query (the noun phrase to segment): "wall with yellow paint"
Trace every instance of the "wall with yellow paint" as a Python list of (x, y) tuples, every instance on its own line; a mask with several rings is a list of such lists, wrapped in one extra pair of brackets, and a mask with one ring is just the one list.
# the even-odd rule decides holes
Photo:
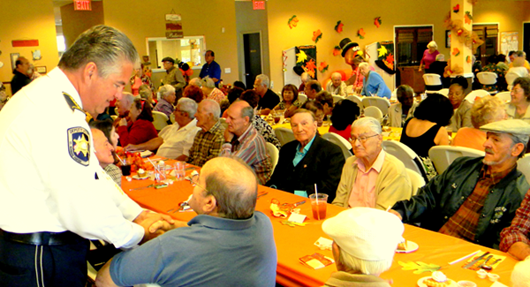
[[(0, 52), (1, 50), (0, 61), (5, 64), (0, 70), (0, 80), (3, 82), (10, 82), (13, 76), (11, 66), (10, 53), (18, 53), (26, 58), (36, 66), (46, 66), (49, 72), (58, 64), (58, 56), (56, 40), (56, 32), (54, 19), (53, 6), (51, 1), (27, 1), (1, 0), (0, 5)], [(12, 47), (12, 40), (29, 40), (34, 39), (39, 40), (39, 46), (35, 47)], [(37, 49), (41, 51), (42, 59), (33, 61), (31, 51)], [(11, 89), (8, 89), (9, 94)]]

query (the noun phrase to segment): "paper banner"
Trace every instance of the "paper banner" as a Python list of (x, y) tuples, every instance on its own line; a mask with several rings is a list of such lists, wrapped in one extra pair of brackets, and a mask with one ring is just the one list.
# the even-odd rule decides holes
[(181, 15), (179, 14), (167, 14), (165, 15), (166, 25), (166, 38), (183, 38), (182, 21)]

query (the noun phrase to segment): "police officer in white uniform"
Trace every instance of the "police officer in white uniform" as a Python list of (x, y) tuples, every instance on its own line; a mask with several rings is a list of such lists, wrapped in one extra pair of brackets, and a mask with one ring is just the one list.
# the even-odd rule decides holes
[(143, 212), (130, 222), (139, 211), (130, 201), (113, 198), (116, 186), (107, 182), (108, 176), (98, 176), (96, 172), (101, 170), (93, 151), (90, 130), (85, 120), (85, 111), (95, 116), (102, 113), (114, 98), (121, 98), (122, 91), (139, 60), (137, 52), (129, 39), (121, 32), (113, 28), (101, 25), (85, 31), (62, 57), (57, 68), (26, 86), (5, 106), (0, 114), (0, 286), (84, 286), (86, 279), (86, 254), (88, 250), (88, 239), (102, 239), (120, 248), (130, 248), (151, 238), (155, 234), (149, 233), (149, 227), (163, 218), (160, 214)]

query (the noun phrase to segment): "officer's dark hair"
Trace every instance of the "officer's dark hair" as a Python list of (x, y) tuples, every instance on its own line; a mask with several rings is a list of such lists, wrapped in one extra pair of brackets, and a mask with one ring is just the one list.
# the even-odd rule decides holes
[(98, 73), (100, 77), (106, 78), (111, 74), (118, 73), (123, 65), (123, 60), (132, 63), (134, 67), (139, 67), (139, 57), (136, 49), (128, 37), (117, 29), (103, 25), (99, 25), (91, 28), (81, 34), (74, 43), (63, 55), (60, 60), (58, 65), (61, 69), (66, 70), (73, 71), (81, 68), (89, 62), (94, 62), (98, 69)]
[(209, 52), (210, 52), (212, 57), (215, 57), (215, 55), (214, 51), (211, 50), (207, 50), (205, 53), (205, 54)]
[(152, 114), (152, 105), (148, 102), (150, 101), (146, 101), (141, 98), (135, 98), (133, 104), (134, 105), (136, 109), (141, 111), (142, 112), (138, 115), (137, 120), (141, 119), (146, 120), (152, 122), (154, 121)]
[(97, 129), (102, 131), (107, 139), (108, 139), (109, 143), (112, 143), (111, 136), (111, 134), (113, 126), (113, 122), (110, 118), (105, 120), (95, 120), (89, 123), (90, 128), (92, 128)]

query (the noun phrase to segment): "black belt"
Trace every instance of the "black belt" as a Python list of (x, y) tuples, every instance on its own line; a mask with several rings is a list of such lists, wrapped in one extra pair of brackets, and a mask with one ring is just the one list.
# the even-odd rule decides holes
[(65, 245), (74, 243), (78, 242), (83, 239), (76, 234), (69, 231), (62, 232), (58, 233), (46, 232), (24, 233), (14, 233), (5, 231), (0, 228), (0, 236), (9, 241), (26, 244), (35, 245)]

